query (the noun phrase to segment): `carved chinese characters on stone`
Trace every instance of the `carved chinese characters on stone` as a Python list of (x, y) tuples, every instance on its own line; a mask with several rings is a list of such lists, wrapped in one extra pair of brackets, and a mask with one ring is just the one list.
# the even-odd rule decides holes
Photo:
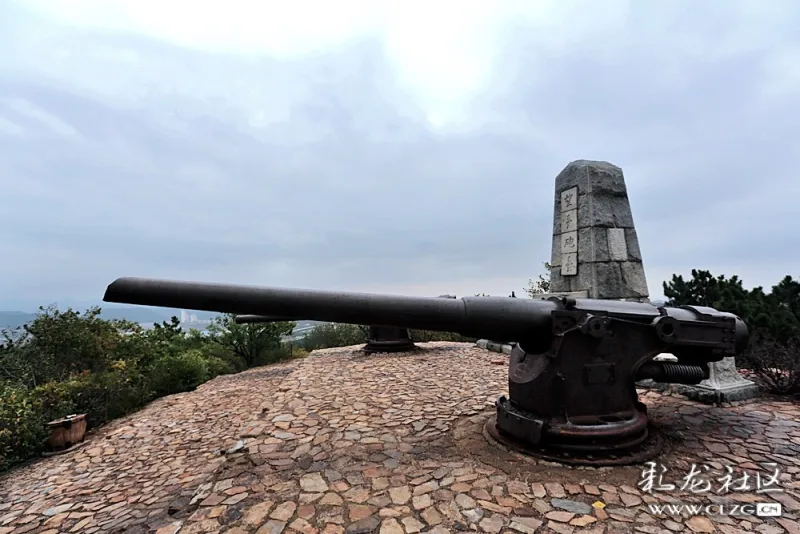
[(561, 251), (562, 255), (570, 253), (577, 253), (577, 239), (578, 241), (577, 231), (573, 231), (571, 232), (566, 232), (561, 234)]
[(573, 188), (566, 190), (561, 193), (561, 211), (564, 212), (577, 209), (578, 205), (578, 191), (577, 187), (573, 187)]
[(622, 228), (608, 228), (608, 248), (611, 261), (628, 261), (628, 254), (625, 234), (625, 230)]
[(561, 231), (564, 232), (574, 231), (577, 230), (577, 209), (567, 211), (561, 213)]
[(561, 276), (576, 276), (578, 273), (578, 260), (577, 256), (578, 246), (578, 236), (577, 232), (578, 226), (577, 210), (578, 208), (578, 187), (573, 187), (561, 192), (560, 197), (560, 230)]
[(562, 261), (561, 274), (567, 276), (572, 276), (577, 275), (577, 253), (569, 253), (565, 254), (562, 254)]

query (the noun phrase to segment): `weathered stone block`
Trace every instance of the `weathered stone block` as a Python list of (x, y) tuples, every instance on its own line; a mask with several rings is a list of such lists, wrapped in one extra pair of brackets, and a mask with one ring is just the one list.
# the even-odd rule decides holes
[(554, 209), (553, 220), (553, 236), (558, 235), (562, 233), (561, 224), (562, 220), (561, 213), (558, 208), (558, 203)]
[(628, 259), (627, 243), (626, 242), (625, 229), (621, 228), (609, 228), (606, 230), (607, 234), (607, 243), (609, 255), (612, 261), (627, 261)]
[(551, 259), (550, 263), (551, 267), (557, 267), (561, 265), (561, 235), (554, 235), (552, 239), (551, 255)]
[(649, 295), (643, 264), (640, 262), (621, 262), (620, 269), (622, 280), (622, 285), (621, 289), (624, 294), (621, 298), (633, 298), (648, 297)]
[(633, 228), (634, 224), (629, 202), (627, 196), (593, 195), (581, 194), (579, 198), (578, 219), (578, 229), (593, 226), (627, 228)]
[[(625, 289), (619, 263), (596, 263), (590, 265), (590, 270), (594, 270), (595, 298), (600, 299), (608, 299), (625, 298), (627, 293)], [(579, 291), (579, 288), (574, 289)]]
[(560, 266), (553, 266), (550, 270), (550, 292), (572, 292), (570, 280), (574, 277), (566, 277), (562, 276)]
[(556, 178), (556, 190), (560, 192), (577, 186), (581, 191), (588, 190), (616, 194), (626, 192), (622, 169), (608, 162), (585, 160), (576, 160), (567, 165)]
[[(640, 299), (648, 296), (648, 292), (642, 263), (628, 262), (597, 262), (597, 263), (580, 264), (577, 276), (562, 280), (570, 280), (569, 291), (589, 291), (590, 298), (601, 299)], [(555, 291), (564, 291), (564, 289), (559, 289)]]
[(592, 226), (592, 215), (591, 215), (593, 208), (590, 195), (581, 193), (579, 197), (577, 215), (579, 229), (587, 228)]
[(642, 257), (636, 231), (634, 228), (626, 228), (625, 231), (626, 244), (629, 258), (631, 260), (642, 261)]
[(590, 228), (584, 228), (578, 231), (578, 258), (579, 264), (590, 262), (610, 261), (608, 246), (608, 241), (606, 237), (606, 228)]
[[(586, 290), (589, 294), (589, 298), (598, 298), (597, 295), (594, 266), (598, 264), (592, 263), (583, 263), (585, 264), (580, 264), (577, 276), (566, 279), (569, 284), (569, 289), (565, 289), (568, 291), (579, 291)], [(555, 291), (564, 291), (563, 289)], [(550, 291), (553, 291), (552, 286)]]
[(552, 239), (551, 256), (550, 263), (551, 267), (557, 267), (561, 265), (561, 249), (560, 242), (561, 238), (560, 235), (554, 235)]

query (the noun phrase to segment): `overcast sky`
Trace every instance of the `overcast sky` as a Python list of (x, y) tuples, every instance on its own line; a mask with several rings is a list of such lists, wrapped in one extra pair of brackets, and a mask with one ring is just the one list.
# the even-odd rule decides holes
[(80, 305), (100, 301), (107, 284), (121, 275), (423, 295), (519, 292), (550, 257), (554, 178), (572, 159), (604, 159), (624, 169), (652, 298), (660, 298), (662, 281), (696, 267), (743, 278), (746, 286), (771, 286), (787, 274), (800, 276), (798, 155), (800, 151), (800, 5), (795, 1), (489, 1), (381, 0), (294, 1), (4, 0), (0, 8), (0, 309), (29, 311), (41, 304)]

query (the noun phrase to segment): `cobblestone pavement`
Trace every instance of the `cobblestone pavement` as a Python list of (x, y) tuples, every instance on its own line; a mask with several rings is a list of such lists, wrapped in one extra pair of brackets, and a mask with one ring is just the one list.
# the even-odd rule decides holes
[[(507, 357), (460, 343), (431, 343), (419, 354), (364, 356), (352, 348), (321, 351), (305, 359), (215, 379), (192, 392), (160, 399), (137, 413), (111, 423), (90, 436), (85, 446), (63, 455), (42, 459), (0, 478), (0, 534), (35, 532), (156, 532), (160, 534), (218, 532), (272, 534), (365, 534), (372, 531), (387, 534), (442, 533), (469, 530), (494, 534), (640, 532), (720, 532), (797, 533), (800, 510), (800, 406), (767, 400), (734, 406), (710, 407), (650, 392), (641, 394), (654, 423), (668, 439), (668, 449), (658, 461), (667, 467), (664, 484), (686, 477), (692, 464), (718, 470), (730, 465), (739, 480), (743, 473), (756, 473), (764, 462), (777, 464), (781, 493), (757, 493), (754, 489), (720, 494), (640, 490), (642, 467), (572, 468), (526, 459), (488, 444), (480, 432), (497, 396), (507, 390)], [(778, 501), (784, 506), (781, 518), (682, 512), (663, 515), (648, 507), (672, 502), (738, 505)], [(766, 489), (776, 468), (768, 465), (760, 472), (762, 489)]]

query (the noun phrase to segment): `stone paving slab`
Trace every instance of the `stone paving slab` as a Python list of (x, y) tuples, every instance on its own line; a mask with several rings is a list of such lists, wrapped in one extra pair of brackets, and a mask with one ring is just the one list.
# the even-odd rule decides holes
[[(642, 467), (572, 468), (515, 455), (488, 444), (480, 432), (497, 396), (507, 390), (507, 357), (462, 343), (428, 343), (420, 353), (364, 356), (355, 347), (317, 351), (305, 359), (215, 379), (192, 392), (166, 397), (91, 434), (86, 445), (68, 454), (42, 459), (0, 478), (0, 534), (46, 532), (193, 534), (211, 532), (274, 534), (406, 534), (472, 531), (493, 534), (667, 532), (718, 532), (797, 533), (800, 510), (800, 406), (764, 399), (732, 406), (711, 407), (653, 392), (640, 392), (654, 423), (667, 439), (667, 450), (658, 461), (668, 469), (664, 482), (686, 475), (694, 464), (723, 474), (727, 465), (737, 474), (758, 472), (765, 481), (778, 470), (780, 493), (759, 493), (754, 490), (720, 494), (654, 491), (645, 493), (640, 487)], [(760, 502), (781, 502), (784, 511), (780, 518), (679, 513), (657, 515), (650, 506), (677, 503), (748, 505)]]

